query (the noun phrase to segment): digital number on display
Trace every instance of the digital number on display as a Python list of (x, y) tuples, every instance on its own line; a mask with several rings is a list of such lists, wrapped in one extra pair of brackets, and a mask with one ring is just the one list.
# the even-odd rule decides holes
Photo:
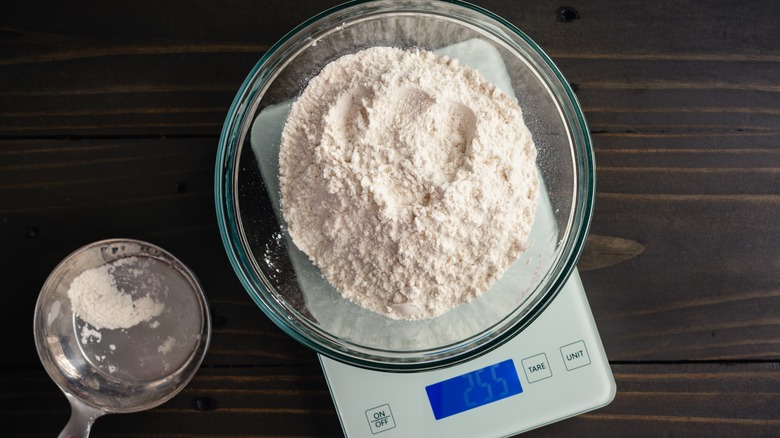
[(512, 396), (523, 392), (517, 372), (512, 359), (508, 360), (440, 382), (427, 386), (426, 390), (436, 421), (444, 418)]

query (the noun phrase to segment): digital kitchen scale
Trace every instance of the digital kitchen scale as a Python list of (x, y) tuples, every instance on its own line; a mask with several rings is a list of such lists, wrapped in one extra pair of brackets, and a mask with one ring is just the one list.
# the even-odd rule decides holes
[[(365, 437), (396, 438), (478, 437), (493, 438), (509, 436), (580, 414), (607, 405), (613, 398), (617, 389), (578, 274), (575, 268), (568, 280), (546, 309), (529, 325), (509, 341), (485, 354), (461, 363), (429, 371), (407, 372), (376, 371), (346, 364), (324, 356), (319, 356), (344, 432), (350, 438)], [(294, 269), (306, 308), (322, 329), (348, 339), (359, 339), (362, 332), (383, 334), (388, 343), (396, 341), (400, 343), (416, 339), (414, 330), (402, 333), (405, 326), (396, 325), (402, 332), (392, 331), (390, 324), (357, 308), (344, 313), (344, 304), (335, 290), (323, 292), (321, 274), (290, 240), (280, 250)], [(550, 252), (558, 238), (558, 228), (544, 182), (540, 181), (539, 207), (530, 238), (531, 246), (488, 294), (493, 294), (489, 300), (475, 300), (467, 305), (506, 315), (505, 309), (517, 306), (519, 297), (515, 285), (536, 274), (534, 268), (555, 255)], [(279, 140), (292, 100), (263, 108), (252, 123), (250, 143), (277, 219), (283, 221), (279, 206), (278, 168)], [(474, 67), (508, 93), (513, 95), (506, 68), (498, 52), (484, 41), (472, 40), (436, 50), (441, 54), (452, 56)], [(446, 319), (436, 318), (420, 333), (431, 334), (452, 333), (469, 322), (468, 313), (456, 307)], [(274, 268), (274, 253), (266, 247), (264, 257), (270, 273)], [(388, 349), (404, 347), (387, 344)]]
[(348, 365), (320, 355), (320, 361), (345, 434), (348, 438), (365, 437), (393, 438), (477, 437), (493, 438), (510, 436), (605, 406), (615, 397), (616, 386), (578, 274), (576, 269), (558, 295), (544, 312), (528, 327), (505, 344), (478, 358), (443, 369), (410, 373), (397, 373), (369, 370)]

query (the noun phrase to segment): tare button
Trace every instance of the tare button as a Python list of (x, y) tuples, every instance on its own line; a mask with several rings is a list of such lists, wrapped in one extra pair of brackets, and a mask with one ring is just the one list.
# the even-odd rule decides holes
[(552, 373), (545, 353), (541, 353), (534, 356), (529, 357), (522, 360), (522, 365), (527, 379), (530, 384), (552, 376)]
[(571, 344), (569, 344), (560, 348), (561, 353), (567, 370), (569, 371), (591, 364), (590, 359), (584, 341), (578, 341)]
[(365, 412), (372, 433), (377, 434), (396, 427), (389, 404), (385, 404), (380, 406), (370, 409)]

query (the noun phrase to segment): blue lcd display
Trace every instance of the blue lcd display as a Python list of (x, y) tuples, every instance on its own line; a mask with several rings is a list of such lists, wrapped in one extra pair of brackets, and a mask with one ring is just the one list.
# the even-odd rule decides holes
[(523, 392), (517, 372), (512, 359), (508, 359), (502, 362), (427, 386), (426, 390), (436, 421), (441, 419), (518, 394)]

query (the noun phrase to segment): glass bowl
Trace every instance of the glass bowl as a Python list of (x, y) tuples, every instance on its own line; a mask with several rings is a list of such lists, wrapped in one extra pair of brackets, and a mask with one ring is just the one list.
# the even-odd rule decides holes
[[(236, 274), (258, 307), (290, 336), (325, 356), (356, 366), (401, 372), (433, 369), (466, 360), (493, 349), (524, 329), (544, 310), (566, 282), (582, 250), (590, 224), (594, 199), (594, 163), (588, 128), (574, 94), (554, 64), (534, 42), (513, 25), (484, 9), (457, 1), (370, 1), (346, 3), (317, 15), (291, 31), (261, 58), (241, 87), (229, 111), (221, 135), (215, 173), (215, 194), (219, 226), (226, 251)], [(341, 56), (374, 46), (427, 49), (452, 57), (476, 69), (510, 95), (516, 96), (538, 150), (537, 163), (541, 183), (538, 209), (527, 249), (496, 285), (477, 298), (436, 318), (416, 321), (396, 320), (368, 311), (342, 297), (290, 240), (279, 206), (278, 152), (281, 133), (292, 102), (327, 63)]]

